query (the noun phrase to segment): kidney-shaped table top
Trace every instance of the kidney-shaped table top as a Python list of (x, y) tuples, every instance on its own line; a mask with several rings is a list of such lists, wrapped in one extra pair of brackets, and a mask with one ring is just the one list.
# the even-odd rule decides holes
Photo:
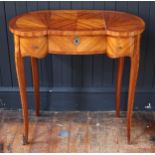
[(14, 17), (10, 22), (10, 28), (11, 32), (17, 35), (22, 36), (39, 36), (51, 34), (58, 35), (102, 35), (121, 36), (133, 36), (141, 33), (144, 29), (145, 25), (142, 19), (141, 18), (134, 15), (128, 13), (115, 11), (85, 10), (45, 10), (43, 11), (36, 11), (23, 14), (19, 16)]

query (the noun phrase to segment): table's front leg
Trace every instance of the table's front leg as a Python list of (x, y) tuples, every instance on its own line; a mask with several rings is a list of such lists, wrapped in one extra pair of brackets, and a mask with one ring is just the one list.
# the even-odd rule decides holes
[(18, 82), (20, 93), (21, 101), (23, 116), (24, 123), (23, 140), (23, 144), (27, 144), (28, 142), (28, 109), (27, 100), (26, 89), (26, 85), (24, 69), (24, 65), (23, 60), (20, 49), (20, 45), (19, 45), (20, 43), (19, 38), (18, 36), (14, 36), (15, 48), (15, 61), (17, 76)]
[(135, 92), (137, 79), (138, 75), (139, 63), (139, 58), (140, 54), (139, 52), (140, 40), (140, 36), (137, 36), (135, 40), (135, 44), (134, 49), (133, 56), (130, 57), (130, 77), (129, 82), (128, 99), (128, 103), (127, 120), (127, 129), (128, 143), (130, 143), (131, 135), (131, 129), (132, 113), (133, 109), (134, 101)]
[(121, 94), (122, 79), (123, 74), (124, 64), (124, 57), (120, 57), (122, 58), (118, 58), (117, 63), (117, 72), (116, 87), (116, 116), (119, 117), (120, 115), (120, 108)]
[(39, 90), (39, 79), (38, 68), (37, 59), (32, 57), (31, 56), (31, 61), (32, 75), (33, 80), (34, 92), (35, 107), (35, 110), (36, 116), (39, 116), (39, 103), (40, 99)]

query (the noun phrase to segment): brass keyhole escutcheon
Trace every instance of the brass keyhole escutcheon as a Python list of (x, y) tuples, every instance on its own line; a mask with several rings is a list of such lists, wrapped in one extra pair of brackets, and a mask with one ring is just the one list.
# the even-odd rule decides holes
[(80, 44), (80, 38), (77, 36), (76, 36), (73, 41), (74, 45), (76, 45), (76, 46)]

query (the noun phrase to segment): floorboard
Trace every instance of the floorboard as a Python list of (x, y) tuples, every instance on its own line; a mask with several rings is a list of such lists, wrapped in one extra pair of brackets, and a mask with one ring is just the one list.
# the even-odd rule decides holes
[(91, 152), (89, 153), (96, 152), (151, 152), (151, 153), (155, 152), (155, 112), (135, 112), (133, 116), (131, 145), (127, 145), (126, 128), (126, 113), (122, 112), (120, 118), (116, 118), (114, 112), (41, 112), (42, 115), (40, 117), (36, 117), (34, 113), (30, 111), (30, 116), (29, 145), (22, 145), (21, 139), (22, 137), (22, 131), (23, 127), (21, 111), (9, 111), (0, 109), (0, 152), (17, 153), (28, 152)]

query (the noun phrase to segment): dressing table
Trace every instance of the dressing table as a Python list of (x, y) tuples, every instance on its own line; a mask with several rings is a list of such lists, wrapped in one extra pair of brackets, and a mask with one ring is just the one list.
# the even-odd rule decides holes
[(125, 57), (130, 57), (130, 71), (128, 95), (127, 124), (127, 131), (128, 143), (130, 143), (130, 137), (132, 113), (133, 109), (135, 92), (136, 84), (138, 73), (140, 50), (140, 38), (141, 34), (144, 30), (145, 25), (143, 20), (137, 16), (133, 15), (123, 12), (112, 11), (90, 10), (45, 10), (43, 11), (37, 11), (26, 13), (22, 15), (14, 17), (10, 22), (9, 27), (14, 36), (15, 56), (15, 61), (18, 81), (20, 92), (21, 101), (24, 125), (23, 136), (23, 144), (28, 144), (28, 108), (25, 77), (24, 66), (23, 62), (25, 57), (30, 57), (31, 61), (33, 84), (34, 88), (35, 102), (35, 110), (37, 117), (39, 114), (39, 82), (37, 60), (43, 58), (48, 54), (78, 55), (87, 55), (104, 54), (111, 58), (117, 58), (118, 65), (117, 66), (116, 99), (116, 116), (120, 116), (120, 108), (121, 88), (123, 72), (124, 62)]

